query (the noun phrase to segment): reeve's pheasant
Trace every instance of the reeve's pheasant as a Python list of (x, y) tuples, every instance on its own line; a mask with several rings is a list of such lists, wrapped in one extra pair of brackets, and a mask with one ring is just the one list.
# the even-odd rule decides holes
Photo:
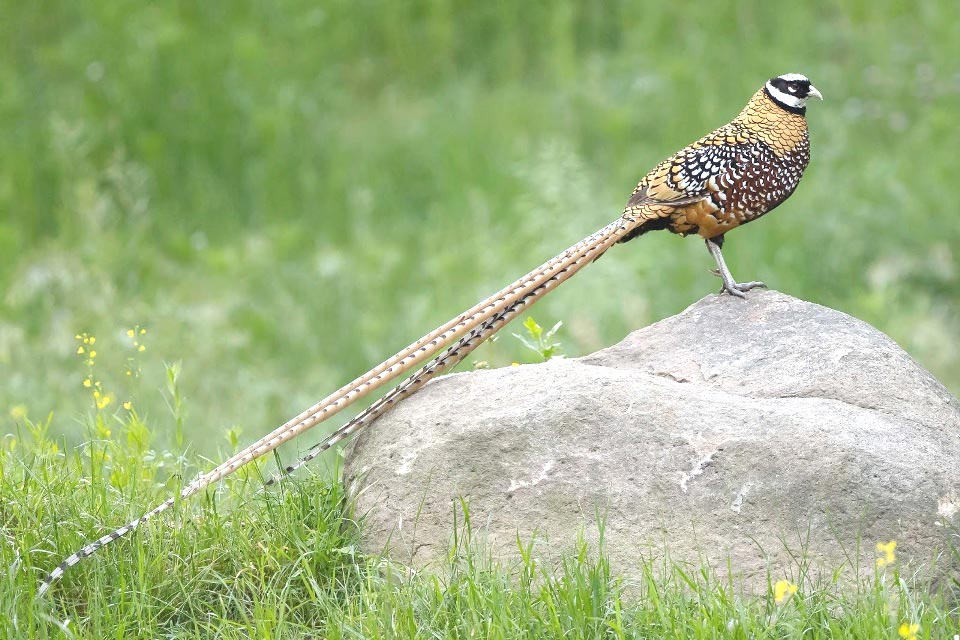
[[(452, 366), (540, 298), (615, 245), (652, 230), (665, 229), (683, 235), (700, 234), (714, 258), (726, 292), (739, 297), (762, 282), (736, 283), (725, 264), (720, 250), (725, 233), (771, 211), (793, 193), (809, 160), (809, 143), (805, 117), (806, 99), (823, 97), (804, 75), (786, 74), (769, 79), (735, 119), (660, 163), (637, 184), (620, 218), (428, 334), (193, 481), (181, 490), (178, 499), (186, 499), (328, 418), (431, 356), (436, 357), (314, 447), (300, 462), (284, 469), (287, 474), (377, 418), (392, 405), (415, 392), (433, 377)], [(65, 559), (43, 581), (37, 593), (41, 595), (69, 568), (177, 503), (173, 496), (153, 510), (89, 544)]]

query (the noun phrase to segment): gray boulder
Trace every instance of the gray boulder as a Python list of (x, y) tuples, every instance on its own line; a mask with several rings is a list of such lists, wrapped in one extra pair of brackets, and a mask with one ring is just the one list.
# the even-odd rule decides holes
[[(849, 315), (771, 291), (752, 291), (745, 300), (712, 294), (674, 316), (633, 333), (620, 343), (582, 358), (452, 375), (437, 379), (360, 434), (347, 452), (343, 477), (364, 521), (364, 549), (373, 554), (387, 549), (394, 560), (423, 569), (447, 556), (453, 531), (453, 511), (461, 497), (469, 503), (473, 526), (497, 558), (517, 558), (516, 540), (536, 538), (535, 553), (548, 563), (573, 547), (579, 532), (596, 542), (598, 515), (605, 519), (605, 548), (614, 570), (628, 579), (638, 577), (641, 559), (663, 557), (697, 566), (706, 560), (723, 576), (730, 568), (747, 591), (764, 590), (768, 577), (797, 577), (797, 559), (803, 557), (814, 570), (874, 571), (877, 541), (897, 540), (898, 562), (925, 563), (945, 550), (960, 518), (960, 402), (887, 336)], [(942, 557), (938, 575), (955, 570)]]

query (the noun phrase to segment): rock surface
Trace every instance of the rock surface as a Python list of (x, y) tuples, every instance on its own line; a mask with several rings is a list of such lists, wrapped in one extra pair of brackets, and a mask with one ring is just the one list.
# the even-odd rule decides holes
[[(392, 559), (421, 568), (446, 557), (453, 532), (453, 509), (461, 496), (469, 503), (473, 527), (501, 560), (517, 557), (516, 539), (537, 539), (536, 554), (547, 562), (572, 549), (579, 531), (595, 542), (597, 513), (605, 517), (605, 548), (614, 570), (629, 579), (639, 577), (641, 559), (658, 558), (668, 549), (672, 560), (699, 566), (704, 559), (725, 576), (729, 567), (746, 590), (764, 590), (768, 578), (797, 576), (797, 556), (828, 572), (840, 567), (874, 570), (877, 541), (897, 540), (898, 562), (926, 563), (956, 535), (960, 508), (960, 402), (883, 333), (848, 315), (771, 291), (753, 291), (745, 300), (709, 295), (680, 314), (630, 334), (623, 342), (582, 358), (453, 375), (434, 381), (359, 435), (347, 453), (344, 476), (364, 520), (365, 550), (374, 554), (388, 548)], [(947, 561), (937, 571), (956, 571)]]

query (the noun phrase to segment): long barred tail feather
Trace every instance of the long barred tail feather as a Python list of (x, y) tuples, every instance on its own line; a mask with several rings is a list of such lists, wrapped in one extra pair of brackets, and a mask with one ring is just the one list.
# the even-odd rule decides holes
[[(450, 340), (459, 339), (441, 355), (320, 443), (309, 459), (328, 449), (380, 415), (399, 400), (413, 393), (430, 379), (459, 361), (521, 311), (598, 257), (637, 226), (638, 222), (628, 217), (621, 217), (562, 253), (410, 345), (376, 367), (308, 409), (207, 473), (202, 474), (181, 490), (178, 498), (185, 499), (339, 412), (360, 398), (441, 350)], [(139, 518), (85, 546), (67, 558), (45, 577), (38, 591), (39, 597), (70, 568), (108, 544), (122, 537), (146, 521), (173, 507), (177, 499), (171, 498)]]
[[(554, 275), (532, 291), (492, 317), (450, 346), (441, 354), (432, 360), (383, 397), (321, 441), (310, 447), (307, 453), (294, 464), (287, 466), (264, 483), (265, 488), (273, 485), (302, 467), (366, 425), (380, 417), (384, 412), (403, 398), (412, 395), (431, 379), (446, 370), (455, 366), (477, 347), (546, 294), (591, 262), (596, 260), (620, 238), (620, 234), (608, 237), (609, 243), (600, 243), (582, 252), (577, 260)], [(628, 231), (624, 228), (623, 235)]]
[(259, 457), (343, 410), (359, 399), (436, 353), (448, 342), (464, 334), (538, 286), (541, 282), (565, 267), (585, 249), (608, 235), (621, 224), (622, 219), (618, 219), (516, 281), (420, 339), (371, 370), (230, 458), (209, 472), (200, 476), (184, 489), (183, 499), (226, 476), (250, 461)]

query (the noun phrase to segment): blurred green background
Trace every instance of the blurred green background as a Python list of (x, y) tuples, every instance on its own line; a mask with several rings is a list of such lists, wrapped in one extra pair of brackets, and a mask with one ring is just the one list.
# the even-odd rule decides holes
[[(0, 403), (0, 430), (9, 432), (24, 413), (35, 419), (54, 413), (53, 428), (76, 442), (91, 401), (74, 335), (85, 330), (97, 336), (96, 371), (117, 412), (128, 399), (162, 431), (173, 424), (163, 396), (163, 362), (181, 361), (187, 435), (200, 450), (212, 451), (228, 427), (240, 427), (249, 441), (504, 284), (616, 217), (637, 180), (659, 160), (731, 118), (767, 77), (789, 71), (808, 74), (827, 99), (808, 110), (814, 158), (798, 192), (772, 216), (729, 235), (726, 255), (735, 275), (853, 314), (887, 332), (950, 387), (960, 393), (957, 172), (960, 143), (960, 2), (826, 2), (524, 2), (380, 1), (146, 2), (117, 0), (29, 2), (0, 1)], [(717, 290), (712, 261), (700, 241), (659, 233), (615, 249), (533, 309), (544, 326), (563, 319), (564, 352), (574, 356), (602, 347)], [(532, 358), (508, 332), (474, 354), (495, 366)], [(133, 350), (125, 331), (137, 324), (147, 327), (143, 353)], [(143, 378), (124, 377), (130, 363), (142, 366)]]

